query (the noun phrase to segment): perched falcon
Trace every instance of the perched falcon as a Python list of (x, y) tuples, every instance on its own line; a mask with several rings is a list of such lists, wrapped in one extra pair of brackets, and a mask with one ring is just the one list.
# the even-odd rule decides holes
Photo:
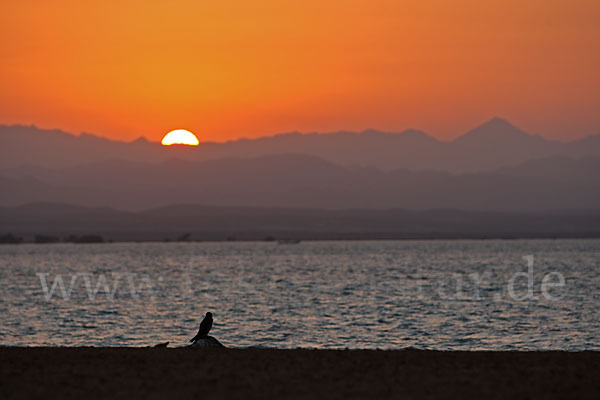
[(206, 338), (212, 326), (213, 322), (212, 314), (211, 312), (207, 312), (200, 324), (199, 330), (196, 336), (189, 341), (193, 343), (194, 343), (200, 339), (205, 338)]

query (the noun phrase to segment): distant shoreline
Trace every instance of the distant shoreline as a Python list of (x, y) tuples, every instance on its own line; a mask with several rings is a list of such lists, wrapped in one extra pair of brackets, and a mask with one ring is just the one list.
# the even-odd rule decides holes
[(18, 243), (0, 243), (0, 246), (5, 245), (62, 245), (66, 244), (83, 245), (88, 244), (101, 245), (105, 244), (144, 243), (150, 243), (161, 244), (165, 243), (180, 244), (207, 243), (271, 243), (275, 245), (279, 244), (286, 247), (305, 242), (331, 242), (354, 241), (358, 242), (381, 241), (479, 241), (483, 241), (500, 240), (504, 241), (523, 240), (587, 240), (600, 239), (600, 233), (591, 235), (574, 235), (526, 236), (441, 236), (420, 237), (422, 236), (392, 237), (363, 237), (341, 238), (337, 237), (327, 238), (305, 238), (297, 239), (298, 243), (284, 244), (269, 240), (259, 239), (238, 239), (234, 240), (222, 239), (209, 239), (182, 241), (168, 240), (109, 240), (98, 242), (66, 242), (62, 241), (54, 242), (48, 242), (22, 241)]
[(0, 207), (0, 243), (35, 242), (45, 243), (60, 242), (84, 243), (105, 242), (117, 242), (256, 241), (357, 240), (396, 240), (509, 239), (600, 238), (600, 209), (581, 211), (560, 211), (541, 213), (522, 213), (482, 212), (446, 209), (417, 210), (395, 209), (344, 209), (338, 210), (265, 207), (223, 207), (188, 205), (177, 205), (137, 212), (103, 208), (96, 208), (54, 203), (34, 203), (16, 207)]
[(59, 244), (100, 244), (123, 243), (177, 243), (181, 244), (190, 243), (271, 243), (275, 245), (292, 246), (306, 242), (345, 241), (434, 241), (473, 240), (477, 241), (498, 240), (552, 240), (571, 239), (575, 240), (594, 239), (600, 239), (600, 232), (593, 232), (584, 234), (525, 234), (515, 235), (507, 234), (471, 235), (467, 234), (443, 235), (371, 235), (367, 234), (361, 235), (347, 235), (339, 234), (311, 236), (307, 235), (289, 235), (279, 238), (272, 237), (267, 239), (259, 234), (254, 235), (247, 233), (242, 237), (233, 239), (219, 235), (204, 237), (200, 239), (180, 240), (131, 239), (117, 240), (103, 238), (99, 241), (84, 241), (78, 242), (57, 240), (59, 241), (39, 242), (30, 239), (12, 243), (0, 242), (0, 246), (8, 244), (38, 245)]
[(600, 366), (600, 352), (562, 352), (558, 351), (454, 352), (419, 350), (314, 350), (302, 349), (288, 350), (266, 349), (120, 348), (32, 348), (0, 347), (0, 396), (4, 399), (37, 397), (50, 394), (54, 397), (79, 398), (108, 398), (116, 396), (123, 398), (174, 398), (193, 397), (214, 398), (321, 398), (336, 399), (359, 398), (481, 398), (490, 399), (521, 398), (595, 398), (600, 391), (597, 373)]

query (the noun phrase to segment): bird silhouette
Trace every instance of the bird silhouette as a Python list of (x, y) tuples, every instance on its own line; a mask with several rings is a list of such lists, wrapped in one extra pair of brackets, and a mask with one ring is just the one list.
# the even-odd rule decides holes
[(207, 312), (200, 324), (199, 330), (195, 337), (190, 340), (190, 342), (195, 343), (200, 339), (205, 338), (206, 338), (212, 326), (213, 322), (212, 314), (211, 312)]

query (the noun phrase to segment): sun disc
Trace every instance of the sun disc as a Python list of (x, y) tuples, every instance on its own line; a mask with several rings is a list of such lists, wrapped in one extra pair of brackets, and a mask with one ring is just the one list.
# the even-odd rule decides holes
[(165, 146), (176, 144), (195, 146), (199, 145), (199, 140), (194, 134), (187, 130), (183, 129), (176, 129), (166, 134), (163, 138), (161, 143)]

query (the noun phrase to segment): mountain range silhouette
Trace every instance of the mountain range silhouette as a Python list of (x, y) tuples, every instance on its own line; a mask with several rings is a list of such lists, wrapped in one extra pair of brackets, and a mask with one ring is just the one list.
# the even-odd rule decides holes
[(254, 139), (242, 139), (221, 143), (202, 142), (198, 147), (177, 146), (169, 148), (142, 138), (129, 142), (119, 142), (88, 134), (76, 136), (57, 130), (42, 130), (32, 126), (0, 126), (0, 174), (3, 169), (32, 165), (50, 168), (72, 167), (77, 165), (116, 159), (131, 161), (159, 162), (174, 158), (192, 161), (201, 161), (223, 158), (244, 158), (293, 153), (311, 155), (345, 167), (370, 166), (384, 170), (407, 169), (412, 171), (429, 170), (458, 173), (491, 171), (504, 166), (515, 165), (534, 159), (560, 155), (578, 158), (588, 156), (600, 156), (600, 134), (571, 142), (560, 142), (548, 140), (541, 136), (528, 134), (501, 118), (495, 118), (449, 142), (440, 141), (421, 131), (409, 130), (399, 133), (388, 133), (372, 130), (355, 133), (345, 131), (326, 134), (312, 133), (289, 133)]
[(244, 139), (223, 143), (203, 143), (197, 147), (167, 147), (142, 139), (131, 142), (118, 142), (87, 134), (76, 136), (59, 131), (48, 131), (22, 126), (0, 127), (0, 205), (12, 207), (35, 202), (50, 202), (136, 211), (182, 203), (209, 206), (242, 207), (278, 207), (336, 209), (403, 209), (422, 210), (442, 208), (458, 210), (529, 213), (571, 210), (582, 212), (598, 209), (600, 202), (600, 135), (572, 142), (556, 142), (526, 133), (501, 118), (495, 118), (450, 142), (442, 142), (418, 131), (406, 131), (398, 134), (369, 131), (359, 133), (305, 134), (291, 133), (256, 139)]

